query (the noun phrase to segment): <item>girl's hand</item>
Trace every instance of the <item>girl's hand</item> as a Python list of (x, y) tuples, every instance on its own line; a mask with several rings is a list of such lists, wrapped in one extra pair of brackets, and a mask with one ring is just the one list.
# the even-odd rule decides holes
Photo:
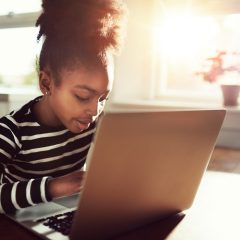
[(69, 196), (80, 191), (82, 187), (83, 180), (85, 172), (83, 171), (78, 171), (60, 177), (54, 178), (49, 180), (48, 185), (48, 189), (50, 194), (53, 199), (56, 198), (65, 196)]

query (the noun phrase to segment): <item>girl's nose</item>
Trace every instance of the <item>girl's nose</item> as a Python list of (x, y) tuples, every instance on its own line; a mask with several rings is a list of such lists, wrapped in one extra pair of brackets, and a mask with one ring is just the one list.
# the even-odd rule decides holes
[(87, 109), (87, 114), (92, 117), (93, 116), (97, 116), (99, 112), (99, 103), (98, 101), (94, 101), (90, 104), (89, 105)]

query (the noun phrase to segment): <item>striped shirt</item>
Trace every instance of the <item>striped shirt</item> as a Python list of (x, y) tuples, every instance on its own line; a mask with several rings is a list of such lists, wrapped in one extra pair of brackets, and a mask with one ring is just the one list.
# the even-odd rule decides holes
[(20, 109), (0, 118), (0, 213), (16, 211), (14, 210), (35, 205), (39, 203), (51, 201), (48, 191), (47, 182), (48, 178), (61, 176), (82, 168), (85, 162), (86, 158), (96, 127), (95, 122), (91, 124), (89, 128), (78, 134), (72, 133), (64, 127), (53, 128), (41, 125), (37, 120), (32, 109), (34, 104), (40, 99), (36, 98), (25, 105)]

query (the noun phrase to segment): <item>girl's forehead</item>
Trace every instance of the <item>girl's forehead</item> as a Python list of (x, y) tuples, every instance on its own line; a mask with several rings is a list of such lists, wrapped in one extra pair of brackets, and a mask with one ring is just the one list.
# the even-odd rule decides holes
[(106, 52), (102, 58), (101, 59), (94, 57), (87, 61), (86, 62), (79, 60), (75, 60), (71, 62), (69, 62), (66, 66), (61, 68), (59, 72), (61, 77), (65, 77), (65, 75), (69, 75), (71, 72), (71, 75), (75, 75), (83, 76), (86, 78), (90, 78), (93, 76), (98, 76), (102, 75), (110, 79), (109, 80), (109, 81), (113, 81), (114, 67), (114, 59), (112, 54), (107, 52)]
[(107, 69), (103, 70), (92, 70), (81, 67), (77, 68), (67, 69), (62, 69), (60, 75), (61, 80), (61, 84), (63, 87), (67, 87), (66, 86), (78, 89), (80, 85), (81, 86), (84, 86), (94, 90), (98, 92), (101, 92), (110, 91), (112, 87), (113, 75), (112, 77), (113, 72), (107, 67)]

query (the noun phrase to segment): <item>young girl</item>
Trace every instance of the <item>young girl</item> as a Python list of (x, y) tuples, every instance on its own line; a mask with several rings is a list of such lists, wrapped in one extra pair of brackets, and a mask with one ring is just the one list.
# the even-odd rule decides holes
[(96, 122), (103, 109), (112, 87), (113, 75), (113, 66), (112, 55), (119, 48), (120, 24), (123, 19), (125, 7), (119, 0), (43, 0), (42, 6), (43, 10), (36, 23), (40, 28), (37, 39), (44, 38), (39, 60), (39, 84), (42, 95), (23, 106), (20, 110), (14, 111), (0, 119), (0, 212), (9, 212), (44, 202), (50, 201), (55, 198), (74, 194), (80, 190), (84, 174), (82, 170), (96, 127)]

